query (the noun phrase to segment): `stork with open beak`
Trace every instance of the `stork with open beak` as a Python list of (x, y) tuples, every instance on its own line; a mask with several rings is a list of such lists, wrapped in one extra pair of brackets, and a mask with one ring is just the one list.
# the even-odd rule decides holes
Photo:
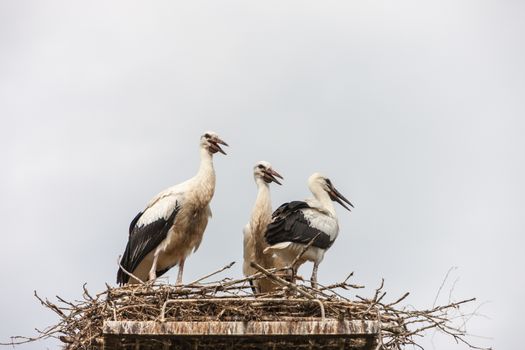
[(295, 276), (298, 268), (306, 261), (310, 261), (314, 263), (311, 279), (312, 288), (317, 288), (317, 270), (326, 252), (336, 239), (339, 232), (339, 225), (333, 201), (339, 202), (346, 210), (352, 211), (346, 204), (353, 207), (352, 203), (339, 192), (328, 178), (318, 173), (314, 173), (308, 180), (308, 186), (314, 197), (303, 201), (295, 201), (283, 204), (273, 213), (271, 222), (268, 226), (265, 235), (266, 242), (269, 246), (265, 249), (265, 253), (272, 253), (281, 258), (289, 267), (303, 251), (305, 247), (312, 241), (310, 246), (292, 267), (292, 275)]
[(193, 178), (164, 190), (150, 200), (145, 209), (138, 213), (131, 223), (129, 229), (129, 238), (120, 265), (117, 275), (117, 281), (120, 285), (128, 283), (138, 283), (138, 279), (132, 278), (125, 271), (130, 273), (141, 281), (153, 280), (162, 275), (175, 265), (179, 266), (177, 281), (178, 285), (182, 284), (182, 278), (185, 260), (193, 252), (197, 250), (202, 240), (204, 232), (211, 214), (209, 204), (214, 194), (216, 177), (213, 165), (213, 155), (218, 152), (226, 154), (220, 145), (229, 146), (215, 132), (207, 132), (200, 137), (200, 166), (198, 172)]
[[(276, 178), (283, 179), (281, 175), (272, 168), (271, 164), (265, 161), (260, 161), (254, 166), (253, 171), (254, 179), (257, 186), (257, 194), (255, 204), (252, 211), (249, 223), (244, 227), (243, 232), (244, 259), (243, 266), (243, 272), (246, 277), (254, 274), (258, 271), (251, 267), (249, 263), (254, 262), (266, 268), (281, 267), (285, 267), (281, 262), (279, 265), (279, 259), (271, 255), (262, 253), (267, 246), (264, 237), (266, 228), (271, 221), (272, 210), (270, 194), (270, 183), (274, 182), (281, 186), (281, 182)], [(265, 293), (270, 292), (278, 287), (275, 283), (268, 279), (261, 279), (251, 282), (253, 293)]]

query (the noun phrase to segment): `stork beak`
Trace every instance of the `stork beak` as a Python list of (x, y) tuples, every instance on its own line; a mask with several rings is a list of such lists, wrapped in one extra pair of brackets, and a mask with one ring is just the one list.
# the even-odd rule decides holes
[(283, 185), (275, 178), (277, 177), (281, 179), (283, 179), (283, 177), (277, 172), (271, 168), (269, 168), (264, 172), (265, 178), (265, 180), (268, 182), (274, 182), (280, 185)]
[(331, 184), (329, 186), (329, 193), (330, 197), (332, 200), (337, 202), (342, 206), (349, 211), (351, 211), (351, 209), (347, 206), (346, 206), (344, 202), (348, 204), (353, 208), (354, 208), (353, 204), (347, 199)]
[(217, 152), (217, 151), (225, 155), (226, 155), (226, 153), (220, 146), (220, 145), (229, 146), (229, 145), (218, 137), (216, 137), (209, 141), (211, 142), (213, 147), (213, 151)]

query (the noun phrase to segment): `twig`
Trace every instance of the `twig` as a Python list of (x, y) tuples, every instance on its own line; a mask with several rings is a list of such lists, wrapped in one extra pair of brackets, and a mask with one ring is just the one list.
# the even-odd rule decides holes
[(452, 266), (447, 272), (440, 286), (436, 295), (433, 303), (433, 307), (434, 307), (440, 294), (443, 287), (446, 282), (451, 271), (457, 269), (457, 266)]
[(134, 275), (130, 272), (125, 269), (121, 264), (120, 262), (121, 260), (121, 256), (119, 255), (117, 263), (120, 268), (125, 273), (129, 276), (137, 280), (140, 284), (144, 284), (146, 283)]
[(309, 293), (308, 293), (301, 289), (296, 285), (285, 280), (277, 276), (276, 276), (256, 263), (251, 261), (250, 265), (251, 267), (256, 269), (262, 273), (267, 277), (280, 284), (281, 285), (289, 288), (310, 299), (315, 299), (315, 297)]
[(289, 267), (293, 268), (299, 260), (312, 245), (314, 243), (315, 239), (320, 236), (321, 232), (320, 231), (317, 235), (312, 238), (303, 248), (299, 254), (298, 254), (290, 265)]
[(264, 274), (269, 278), (278, 283), (289, 288), (310, 299), (315, 300), (319, 303), (320, 308), (321, 312), (321, 318), (324, 319), (325, 317), (325, 311), (324, 306), (322, 302), (309, 293), (306, 292), (299, 288), (294, 284), (287, 281), (279, 277), (274, 275), (256, 263), (252, 262), (251, 261), (250, 266), (256, 269)]
[(407, 291), (404, 295), (395, 301), (386, 305), (388, 307), (392, 307), (392, 306), (397, 304), (403, 300), (407, 297), (408, 297), (410, 293), (408, 292)]
[(199, 282), (217, 274), (223, 271), (232, 267), (235, 263), (235, 260), (227, 265), (216, 271), (202, 277), (186, 285), (187, 286), (191, 286), (198, 283)]

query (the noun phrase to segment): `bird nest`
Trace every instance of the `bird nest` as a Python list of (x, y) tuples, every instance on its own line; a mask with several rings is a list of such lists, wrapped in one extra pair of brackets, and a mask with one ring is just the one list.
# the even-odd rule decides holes
[[(348, 295), (364, 287), (349, 283), (352, 273), (342, 282), (326, 286), (320, 285), (315, 289), (305, 282), (291, 283), (283, 279), (273, 270), (267, 270), (255, 264), (258, 273), (247, 278), (209, 281), (211, 277), (232, 266), (233, 263), (215, 272), (186, 285), (176, 286), (157, 282), (116, 287), (107, 286), (106, 290), (96, 294), (90, 293), (84, 284), (81, 300), (68, 301), (58, 297), (54, 303), (35, 294), (42, 305), (58, 315), (59, 322), (43, 330), (35, 337), (12, 337), (10, 344), (19, 344), (52, 337), (60, 339), (67, 349), (102, 349), (105, 327), (112, 321), (152, 321), (162, 324), (168, 322), (227, 322), (316, 320), (320, 322), (349, 320), (354, 321), (373, 321), (378, 324), (375, 349), (400, 349), (410, 344), (416, 345), (420, 335), (430, 329), (439, 330), (472, 348), (478, 348), (468, 342), (465, 331), (456, 325), (454, 321), (461, 305), (475, 301), (470, 299), (422, 310), (400, 306), (409, 293), (389, 302), (384, 300), (386, 294), (383, 290), (383, 282), (375, 291), (372, 296), (367, 298), (356, 295), (351, 300)], [(273, 293), (253, 295), (249, 282), (261, 278), (269, 278), (282, 287)], [(209, 348), (219, 348), (217, 341)]]

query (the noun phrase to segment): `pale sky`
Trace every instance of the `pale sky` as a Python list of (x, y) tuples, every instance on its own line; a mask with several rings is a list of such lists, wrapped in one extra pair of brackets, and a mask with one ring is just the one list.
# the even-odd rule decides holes
[[(0, 209), (3, 229), (2, 282), (0, 305), (0, 343), (12, 335), (32, 335), (35, 327), (42, 328), (58, 320), (33, 298), (33, 290), (46, 297), (80, 298), (83, 282), (94, 292), (115, 283), (117, 258), (126, 247), (128, 223), (156, 192), (193, 176), (198, 166), (198, 138), (205, 130), (215, 130), (230, 146), (227, 156), (216, 155), (217, 189), (211, 204), (213, 214), (200, 249), (186, 261), (184, 281), (193, 280), (234, 260), (238, 262), (227, 275), (240, 277), (242, 262), (242, 228), (247, 222), (256, 192), (251, 170), (256, 161), (267, 160), (286, 178), (282, 187), (272, 186), (273, 206), (309, 196), (305, 180), (315, 171), (324, 172), (356, 207), (351, 214), (338, 206), (341, 233), (318, 270), (320, 283), (338, 282), (354, 270), (354, 282), (371, 287), (359, 295), (370, 295), (384, 276), (390, 301), (410, 290), (407, 303), (422, 308), (431, 307), (446, 271), (455, 266), (438, 302), (446, 303), (453, 285), (452, 300), (477, 297), (483, 315), (469, 320), (469, 332), (487, 338), (472, 339), (476, 344), (504, 350), (521, 347), (521, 311), (525, 310), (524, 292), (525, 166), (525, 2), (508, 0), (372, 1), (88, 1), (50, 1), (0, 0), (0, 160)], [(450, 339), (431, 335), (423, 341), (427, 349), (466, 349)], [(25, 349), (58, 348), (56, 341), (21, 346)], [(299, 273), (309, 277), (312, 265), (305, 265)], [(173, 282), (176, 277), (176, 268), (167, 274)]]

